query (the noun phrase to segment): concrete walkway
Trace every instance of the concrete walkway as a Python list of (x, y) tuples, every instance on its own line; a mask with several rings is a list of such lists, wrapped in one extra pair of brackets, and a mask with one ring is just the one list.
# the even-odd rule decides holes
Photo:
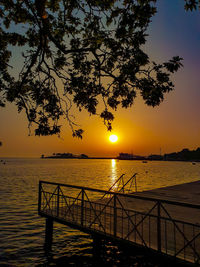
[(196, 181), (194, 182), (186, 183), (173, 186), (170, 186), (156, 189), (147, 191), (143, 191), (142, 193), (138, 193), (149, 197), (151, 197), (160, 198), (173, 201), (184, 202), (195, 204), (200, 204), (200, 181)]

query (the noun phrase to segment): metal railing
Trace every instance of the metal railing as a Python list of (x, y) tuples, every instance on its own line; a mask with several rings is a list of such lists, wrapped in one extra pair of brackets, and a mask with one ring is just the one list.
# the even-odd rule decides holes
[[(195, 214), (200, 215), (200, 205), (195, 205), (187, 203), (182, 203), (132, 194), (124, 194), (85, 187), (39, 181), (39, 193), (38, 210), (40, 215), (52, 218), (56, 220), (90, 233), (99, 233), (112, 238), (137, 244), (180, 259), (194, 263), (200, 264), (200, 225), (192, 220)], [(101, 198), (106, 194), (110, 194), (110, 198)]]
[(124, 175), (126, 174), (122, 174), (113, 184), (104, 194), (101, 199), (103, 199), (105, 197), (111, 197), (111, 194), (110, 196), (109, 192), (113, 192), (127, 194), (135, 192), (137, 192), (137, 182), (136, 177), (137, 173), (134, 173), (126, 182), (124, 179)]

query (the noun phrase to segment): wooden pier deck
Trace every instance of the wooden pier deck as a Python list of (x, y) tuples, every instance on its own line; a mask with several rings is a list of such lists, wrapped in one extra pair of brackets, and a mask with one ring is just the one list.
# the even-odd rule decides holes
[[(46, 238), (48, 242), (52, 239), (53, 220), (91, 234), (96, 234), (109, 239), (136, 245), (175, 258), (188, 262), (196, 264), (200, 264), (200, 203), (194, 203), (194, 198), (184, 196), (186, 201), (178, 202), (176, 197), (178, 193), (174, 190), (175, 194), (171, 193), (171, 196), (166, 194), (167, 190), (162, 189), (132, 194), (124, 194), (95, 189), (84, 187), (61, 184), (40, 181), (39, 186), (39, 192), (38, 211), (40, 215), (47, 218), (46, 225)], [(190, 184), (196, 188), (197, 184)], [(199, 187), (200, 190), (200, 183), (198, 183)], [(172, 189), (167, 191), (172, 192)]]

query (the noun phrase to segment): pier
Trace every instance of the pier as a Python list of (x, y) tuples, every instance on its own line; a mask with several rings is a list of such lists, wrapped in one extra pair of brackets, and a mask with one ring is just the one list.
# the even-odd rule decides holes
[(181, 202), (159, 197), (156, 197), (152, 194), (139, 193), (131, 194), (126, 194), (113, 192), (85, 187), (40, 181), (39, 184), (38, 214), (46, 218), (46, 227), (45, 244), (50, 250), (53, 236), (53, 222), (55, 221), (68, 226), (92, 235), (92, 236), (117, 242), (135, 246), (177, 261), (193, 264), (200, 264), (200, 204), (189, 203), (182, 201)]

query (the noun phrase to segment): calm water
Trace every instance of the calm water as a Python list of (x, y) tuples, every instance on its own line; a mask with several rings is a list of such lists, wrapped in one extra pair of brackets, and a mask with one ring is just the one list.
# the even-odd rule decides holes
[[(137, 172), (137, 182), (139, 191), (172, 185), (199, 180), (200, 176), (200, 163), (194, 164), (187, 162), (154, 162), (143, 163), (139, 161), (94, 160), (88, 160), (70, 159), (66, 160), (50, 159), (6, 159), (6, 164), (0, 163), (0, 262), (0, 266), (52, 266), (56, 265), (65, 266), (57, 264), (67, 257), (69, 263), (70, 258), (72, 266), (89, 266), (92, 255), (92, 250), (90, 237), (82, 233), (55, 223), (53, 248), (51, 254), (46, 255), (43, 248), (44, 238), (45, 219), (38, 216), (37, 211), (38, 183), (40, 179), (44, 180), (98, 188), (107, 190), (122, 173), (126, 173), (126, 179), (130, 178), (133, 173)], [(109, 261), (109, 255), (106, 260)]]

